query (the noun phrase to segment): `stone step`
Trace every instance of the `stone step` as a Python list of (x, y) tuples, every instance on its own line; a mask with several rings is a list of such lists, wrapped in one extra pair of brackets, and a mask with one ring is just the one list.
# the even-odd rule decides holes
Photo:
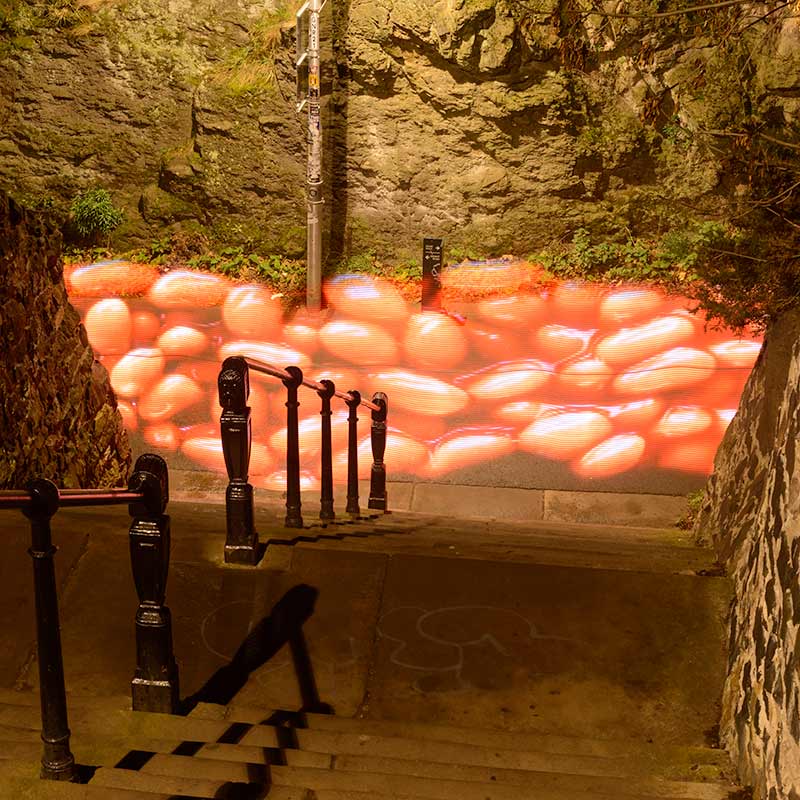
[[(427, 779), (522, 787), (533, 787), (542, 792), (584, 793), (588, 795), (653, 795), (663, 799), (720, 800), (728, 795), (728, 784), (694, 783), (645, 779), (613, 778), (501, 769), (393, 758), (378, 758), (366, 756), (330, 756), (328, 764), (303, 764), (291, 759), (292, 751), (285, 751), (289, 768), (332, 769), (337, 772), (393, 776), (400, 790), (406, 780)], [(212, 752), (217, 745), (208, 745), (192, 757), (169, 754), (153, 754), (141, 768), (143, 772), (176, 776), (240, 782), (264, 782), (277, 781), (276, 775), (286, 771), (279, 763), (268, 764), (263, 752), (250, 750), (249, 757), (259, 760), (246, 763), (238, 753), (236, 761), (228, 760), (229, 752), (243, 746), (227, 746), (224, 752)]]
[[(477, 746), (499, 750), (523, 751), (569, 756), (594, 756), (607, 759), (636, 759), (644, 764), (657, 766), (659, 774), (669, 776), (684, 772), (688, 775), (700, 768), (722, 775), (730, 770), (730, 759), (725, 751), (708, 747), (684, 747), (643, 742), (638, 740), (596, 739), (539, 733), (472, 728), (395, 720), (360, 719), (324, 714), (303, 713), (296, 715), (300, 726), (311, 730), (357, 734), (361, 736), (386, 737)], [(271, 709), (246, 706), (223, 706), (201, 702), (189, 715), (194, 719), (219, 720), (249, 724), (257, 724), (271, 717), (274, 713)]]
[[(546, 737), (520, 734), (512, 749), (508, 732), (461, 729), (417, 723), (400, 727), (319, 715), (306, 715), (312, 727), (294, 729), (249, 723), (236, 720), (140, 713), (117, 709), (111, 726), (108, 717), (99, 719), (91, 704), (74, 703), (70, 713), (70, 726), (77, 743), (80, 736), (113, 740), (132, 749), (170, 752), (182, 742), (214, 743), (232, 742), (253, 748), (294, 748), (313, 753), (429, 761), (477, 767), (611, 777), (653, 777), (690, 779), (698, 775), (715, 780), (725, 777), (727, 762), (724, 752), (707, 749), (639, 745), (638, 749), (610, 743), (581, 740), (575, 745), (565, 737), (548, 746)], [(38, 706), (0, 704), (0, 724), (6, 729), (26, 731), (23, 737), (13, 733), (7, 740), (26, 739), (40, 727)], [(107, 698), (103, 698), (102, 708), (107, 708)]]

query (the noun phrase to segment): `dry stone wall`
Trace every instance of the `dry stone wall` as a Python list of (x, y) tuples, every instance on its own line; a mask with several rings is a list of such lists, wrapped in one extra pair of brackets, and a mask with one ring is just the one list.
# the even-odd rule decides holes
[(3, 357), (0, 366), (0, 488), (22, 488), (33, 477), (47, 477), (63, 487), (73, 488), (118, 486), (125, 484), (130, 464), (130, 449), (105, 368), (95, 360), (78, 314), (68, 302), (61, 265), (60, 234), (39, 215), (26, 212), (5, 194), (0, 193), (0, 325), (3, 335)]
[(714, 543), (735, 584), (735, 600), (731, 610), (729, 673), (723, 699), (722, 737), (738, 765), (743, 783), (755, 787), (755, 797), (766, 800), (796, 800), (800, 795), (800, 557), (800, 464), (796, 445), (800, 436), (800, 312), (791, 312), (774, 325), (743, 394), (739, 410), (721, 444), (696, 529), (698, 536)]

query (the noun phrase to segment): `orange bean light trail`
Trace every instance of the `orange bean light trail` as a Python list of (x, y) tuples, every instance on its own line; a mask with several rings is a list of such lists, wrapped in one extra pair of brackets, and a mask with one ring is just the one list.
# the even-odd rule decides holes
[[(390, 282), (363, 275), (338, 276), (323, 287), (329, 310), (318, 319), (302, 310), (286, 317), (278, 300), (264, 286), (235, 283), (221, 276), (181, 269), (160, 274), (156, 267), (119, 261), (79, 267), (68, 272), (67, 285), (97, 357), (107, 367), (124, 424), (135, 440), (173, 459), (178, 454), (195, 468), (223, 472), (216, 379), (223, 358), (242, 354), (283, 368), (297, 364), (311, 380), (332, 379), (339, 390), (386, 391), (390, 404), (387, 461), (389, 473), (437, 480), (462, 470), (489, 469), (510, 459), (526, 459), (566, 470), (577, 484), (601, 481), (645, 469), (706, 475), (762, 344), (758, 338), (705, 330), (703, 317), (688, 312), (689, 303), (649, 287), (614, 287), (565, 283), (541, 290), (459, 304), (459, 315), (414, 309)], [(283, 385), (265, 375), (251, 374), (252, 440), (251, 474), (257, 486), (282, 489), (286, 422)], [(304, 486), (319, 486), (319, 405), (314, 391), (301, 394), (300, 452)], [(346, 477), (347, 411), (342, 405), (333, 415), (334, 474), (340, 482)], [(368, 412), (360, 409), (359, 470), (364, 476), (369, 468)]]

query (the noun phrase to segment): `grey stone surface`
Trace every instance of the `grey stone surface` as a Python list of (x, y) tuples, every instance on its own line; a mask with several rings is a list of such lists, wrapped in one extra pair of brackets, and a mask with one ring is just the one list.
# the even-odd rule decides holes
[(681, 496), (592, 492), (574, 492), (547, 490), (544, 494), (544, 520), (619, 525), (632, 525), (662, 527), (672, 527), (687, 510), (686, 498)]
[(734, 581), (735, 597), (730, 619), (730, 668), (724, 695), (722, 729), (723, 739), (736, 758), (743, 781), (754, 786), (757, 798), (788, 798), (800, 793), (800, 681), (798, 670), (798, 633), (800, 626), (800, 534), (797, 523), (800, 513), (800, 482), (796, 454), (800, 423), (800, 314), (791, 311), (773, 325), (741, 400), (739, 409), (720, 446), (695, 530), (699, 538), (713, 542)]
[(468, 517), (523, 520), (540, 520), (543, 515), (543, 491), (535, 490), (497, 487), (418, 483), (414, 486), (410, 510), (432, 514), (439, 514), (457, 517)]

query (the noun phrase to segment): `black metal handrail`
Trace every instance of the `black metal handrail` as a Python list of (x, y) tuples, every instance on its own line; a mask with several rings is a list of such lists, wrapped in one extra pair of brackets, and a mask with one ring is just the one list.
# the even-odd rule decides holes
[(168, 500), (168, 475), (166, 462), (158, 455), (146, 454), (138, 458), (127, 489), (97, 490), (60, 490), (50, 480), (39, 478), (30, 482), (24, 492), (17, 490), (0, 490), (0, 509), (18, 509), (30, 520), (31, 546), (29, 550), (33, 564), (43, 748), (41, 778), (68, 781), (77, 778), (77, 766), (71, 752), (54, 562), (56, 547), (52, 544), (51, 521), (60, 507), (128, 504), (132, 521), (129, 534), (132, 568), (139, 604), (136, 614), (136, 668), (132, 682), (132, 708), (138, 710), (177, 713), (179, 708), (178, 671), (173, 652), (170, 611), (164, 604), (169, 560), (170, 536), (169, 518), (165, 513)]
[(254, 523), (253, 488), (249, 481), (249, 465), (251, 442), (251, 411), (249, 405), (249, 369), (280, 379), (287, 391), (286, 515), (285, 527), (302, 528), (299, 445), (298, 390), (301, 385), (316, 391), (321, 400), (321, 470), (320, 519), (325, 522), (334, 520), (331, 419), (331, 400), (335, 397), (343, 400), (348, 407), (348, 471), (346, 512), (355, 517), (359, 516), (357, 411), (359, 404), (369, 408), (372, 416), (371, 440), (373, 457), (368, 508), (387, 510), (386, 475), (384, 462), (388, 398), (383, 392), (376, 392), (371, 400), (364, 399), (357, 390), (342, 392), (328, 379), (316, 381), (305, 378), (299, 366), (289, 366), (284, 369), (245, 356), (230, 356), (223, 362), (218, 380), (222, 447), (229, 480), (226, 496), (227, 537), (225, 548), (225, 562), (255, 564), (259, 556), (258, 539)]

